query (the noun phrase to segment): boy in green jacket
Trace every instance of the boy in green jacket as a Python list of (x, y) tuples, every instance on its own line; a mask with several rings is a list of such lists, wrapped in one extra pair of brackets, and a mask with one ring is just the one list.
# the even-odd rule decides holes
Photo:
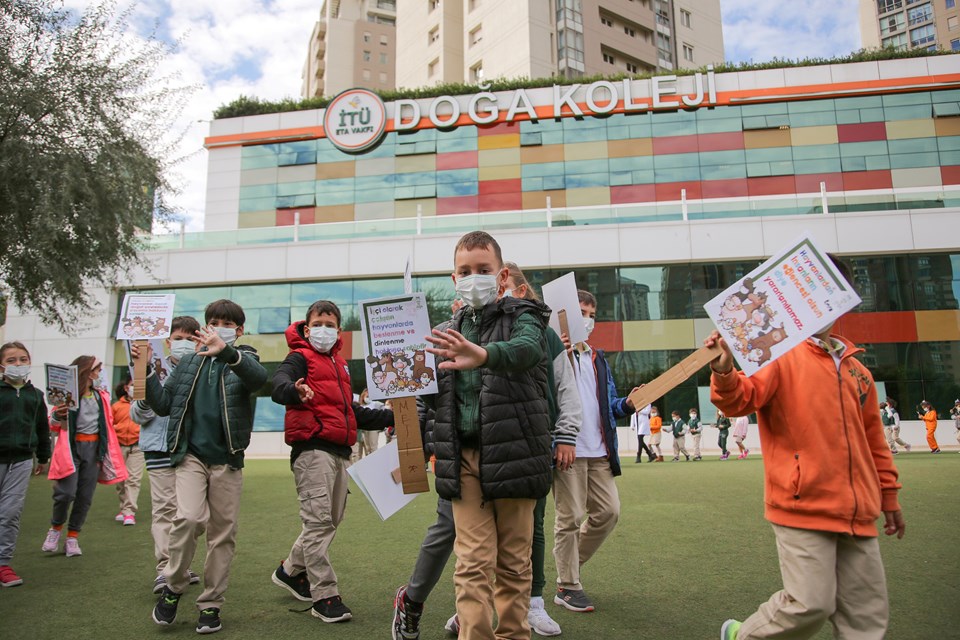
[(170, 534), (169, 560), (164, 570), (166, 584), (151, 616), (156, 624), (169, 625), (174, 621), (179, 600), (189, 581), (188, 570), (196, 550), (197, 530), (206, 524), (207, 551), (204, 568), (204, 589), (196, 602), (200, 612), (197, 633), (212, 633), (221, 630), (220, 614), (235, 548), (244, 455), (253, 427), (252, 397), (267, 381), (267, 373), (253, 348), (247, 346), (233, 347), (234, 340), (243, 335), (245, 316), (241, 307), (230, 300), (218, 300), (208, 305), (205, 311), (206, 326), (196, 332), (200, 350), (184, 355), (163, 387), (152, 370), (148, 370), (146, 394), (147, 403), (160, 416), (170, 416), (168, 440), (172, 466), (176, 468), (177, 516)]

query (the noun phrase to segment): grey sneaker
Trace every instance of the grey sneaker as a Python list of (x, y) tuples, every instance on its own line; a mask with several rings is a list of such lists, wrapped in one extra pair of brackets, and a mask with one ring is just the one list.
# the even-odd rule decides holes
[(167, 583), (165, 576), (163, 574), (159, 574), (156, 578), (153, 585), (153, 594), (160, 594)]
[(583, 590), (577, 590), (558, 588), (557, 593), (554, 598), (554, 603), (576, 612), (591, 612), (595, 609), (593, 603), (587, 596)]

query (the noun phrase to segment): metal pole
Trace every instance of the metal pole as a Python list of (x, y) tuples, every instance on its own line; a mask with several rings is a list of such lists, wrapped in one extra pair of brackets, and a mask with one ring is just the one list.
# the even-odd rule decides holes
[(688, 208), (686, 196), (686, 190), (684, 187), (681, 191), (681, 203), (682, 219), (687, 222), (688, 219)]
[(299, 242), (299, 230), (301, 213), (298, 209), (294, 213), (294, 229), (293, 242)]
[(417, 207), (416, 230), (416, 235), (422, 235), (422, 204), (418, 202)]
[(829, 214), (828, 197), (827, 199), (826, 185), (825, 181), (821, 181), (820, 184), (821, 199), (822, 205), (823, 214)]
[(547, 227), (550, 228), (553, 226), (552, 205), (552, 201), (551, 196), (546, 196), (546, 217)]

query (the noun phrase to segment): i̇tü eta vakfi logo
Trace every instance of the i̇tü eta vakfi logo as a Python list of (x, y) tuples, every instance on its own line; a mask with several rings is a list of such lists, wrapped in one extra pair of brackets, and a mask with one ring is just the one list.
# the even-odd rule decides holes
[(386, 128), (386, 111), (384, 103), (376, 94), (364, 89), (349, 89), (337, 95), (328, 106), (324, 114), (323, 126), (326, 135), (333, 145), (346, 153), (358, 153), (375, 146), (382, 138)]

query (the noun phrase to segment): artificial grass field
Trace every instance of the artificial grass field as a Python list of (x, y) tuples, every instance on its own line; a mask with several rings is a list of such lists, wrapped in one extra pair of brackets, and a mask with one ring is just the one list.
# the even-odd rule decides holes
[[(583, 571), (582, 580), (598, 611), (587, 614), (572, 613), (552, 604), (551, 586), (556, 577), (552, 553), (553, 497), (547, 506), (547, 607), (567, 638), (717, 639), (721, 623), (728, 617), (744, 618), (781, 586), (772, 530), (762, 517), (762, 464), (759, 459), (650, 464), (623, 458), (624, 474), (618, 480), (623, 513), (615, 531)], [(390, 638), (393, 593), (409, 576), (425, 529), (435, 517), (436, 494), (425, 494), (385, 523), (381, 521), (355, 486), (349, 498), (346, 516), (330, 551), (344, 601), (353, 611), (353, 621), (329, 625), (308, 614), (288, 611), (308, 607), (271, 583), (270, 576), (289, 549), (300, 529), (294, 485), (286, 460), (252, 460), (247, 463), (237, 548), (219, 637), (260, 639), (322, 637), (350, 639)], [(199, 584), (185, 592), (176, 623), (164, 629), (152, 623), (154, 561), (149, 526), (149, 488), (142, 488), (137, 526), (124, 528), (113, 520), (118, 505), (113, 487), (99, 487), (80, 541), (84, 556), (75, 558), (40, 553), (51, 510), (51, 482), (32, 478), (13, 567), (26, 582), (21, 587), (0, 589), (0, 638), (194, 638), (197, 613), (192, 602), (200, 592)], [(960, 455), (950, 452), (936, 457), (926, 453), (901, 454), (896, 459), (904, 486), (900, 496), (908, 529), (903, 541), (880, 536), (891, 601), (890, 639), (960, 638), (960, 498)], [(454, 611), (451, 558), (447, 571), (428, 602), (422, 621), (422, 639), (445, 638), (444, 623)], [(192, 567), (202, 574), (202, 547)], [(816, 638), (832, 638), (829, 623)]]

